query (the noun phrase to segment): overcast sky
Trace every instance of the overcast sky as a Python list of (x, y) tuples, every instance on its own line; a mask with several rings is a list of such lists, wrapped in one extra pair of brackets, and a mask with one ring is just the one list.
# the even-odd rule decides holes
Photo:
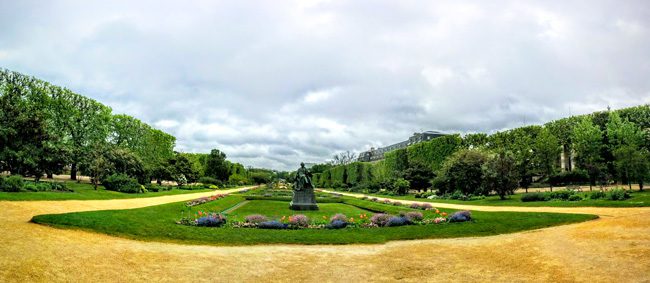
[(293, 170), (301, 162), (324, 162), (337, 152), (347, 150), (356, 152), (404, 140), (416, 131), (439, 130), (451, 133), (490, 132), (530, 124), (537, 124), (568, 115), (650, 103), (650, 1), (376, 1), (50, 1), (0, 0), (0, 66), (47, 80), (111, 106), (114, 112), (130, 114), (177, 137), (177, 151), (206, 152), (215, 147), (225, 151), (230, 159), (251, 166)]

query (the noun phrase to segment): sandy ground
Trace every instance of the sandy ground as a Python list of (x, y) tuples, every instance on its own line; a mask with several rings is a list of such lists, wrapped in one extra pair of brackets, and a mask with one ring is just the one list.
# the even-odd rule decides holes
[(441, 282), (493, 281), (508, 282), (531, 281), (576, 282), (650, 282), (650, 208), (539, 208), (517, 207), (474, 207), (444, 204), (437, 206), (478, 210), (542, 211), (590, 213), (601, 215), (600, 219), (582, 223), (525, 232), (487, 237), (432, 240), (399, 241), (378, 245), (317, 246), (278, 245), (266, 246), (226, 247), (197, 246), (129, 240), (90, 232), (56, 229), (27, 222), (33, 215), (77, 211), (133, 208), (191, 199), (213, 193), (200, 193), (149, 198), (116, 200), (25, 202), (0, 202), (0, 282), (62, 282), (205, 281), (213, 282), (252, 281), (284, 281), (361, 282), (376, 281)]

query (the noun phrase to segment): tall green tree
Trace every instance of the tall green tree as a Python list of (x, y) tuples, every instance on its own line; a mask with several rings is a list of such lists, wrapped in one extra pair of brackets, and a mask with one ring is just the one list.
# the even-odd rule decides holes
[(609, 140), (611, 150), (615, 159), (615, 165), (619, 176), (622, 183), (627, 183), (630, 190), (632, 181), (637, 181), (641, 190), (643, 187), (643, 180), (648, 177), (648, 151), (641, 147), (645, 140), (645, 133), (636, 125), (626, 120), (624, 120), (615, 112), (611, 112), (609, 121), (607, 124), (607, 136)]
[(594, 124), (590, 116), (585, 116), (576, 125), (573, 130), (572, 141), (573, 139), (573, 147), (577, 155), (576, 161), (578, 166), (586, 170), (590, 180), (590, 191), (596, 183), (596, 181), (599, 177), (604, 166), (602, 154), (603, 142), (603, 134), (599, 127)]
[(205, 176), (212, 177), (220, 180), (224, 182), (228, 181), (230, 173), (229, 167), (226, 158), (226, 154), (217, 149), (213, 149), (207, 157), (206, 162), (205, 172)]
[(500, 151), (500, 152), (491, 156), (482, 167), (483, 171), (483, 185), (485, 193), (494, 191), (502, 200), (508, 195), (512, 195), (518, 187), (520, 178), (518, 174), (517, 164), (512, 153), (504, 151)]
[[(541, 170), (548, 179), (556, 172), (557, 162), (559, 155), (561, 151), (560, 145), (557, 138), (546, 128), (542, 128), (536, 138), (535, 143), (534, 149), (535, 159)], [(552, 184), (550, 184), (550, 189), (552, 192)]]

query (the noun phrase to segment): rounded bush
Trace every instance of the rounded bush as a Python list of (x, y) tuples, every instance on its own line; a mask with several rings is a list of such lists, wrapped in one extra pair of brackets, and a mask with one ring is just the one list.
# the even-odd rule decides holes
[(524, 202), (544, 201), (548, 201), (549, 199), (546, 194), (539, 192), (535, 193), (531, 193), (525, 194), (521, 197), (521, 201)]
[(387, 227), (394, 227), (407, 225), (411, 223), (411, 221), (406, 217), (401, 217), (393, 216), (389, 218), (385, 225)]
[(420, 209), (420, 204), (418, 203), (411, 203), (409, 206), (410, 208), (415, 209)]
[(457, 212), (456, 212), (449, 217), (449, 222), (461, 222), (470, 221), (471, 219), (471, 212), (469, 211), (459, 211)]
[(285, 224), (275, 220), (271, 221), (262, 222), (258, 224), (258, 228), (265, 229), (286, 229), (288, 228), (288, 224)]
[(347, 227), (348, 223), (346, 221), (338, 220), (338, 219), (333, 221), (329, 224), (325, 226), (327, 227), (324, 228), (331, 229), (341, 229)]
[(146, 189), (138, 183), (136, 179), (128, 177), (126, 174), (112, 174), (102, 181), (102, 183), (107, 190), (109, 190), (127, 193), (141, 193), (146, 192)]
[(578, 195), (571, 195), (568, 200), (571, 201), (581, 201), (582, 199), (583, 198)]
[(607, 197), (607, 194), (603, 191), (594, 191), (596, 192), (592, 192), (589, 196), (590, 199), (603, 199)]
[(291, 226), (300, 227), (307, 227), (309, 224), (309, 219), (306, 215), (300, 214), (296, 215), (294, 215), (289, 217), (289, 223)]
[(374, 224), (381, 227), (385, 226), (388, 221), (392, 216), (388, 214), (381, 213), (377, 213), (372, 216), (370, 220), (372, 224)]
[(420, 209), (425, 210), (429, 210), (433, 209), (433, 206), (431, 204), (427, 203), (423, 203), (421, 204), (420, 205)]
[(347, 222), (347, 218), (348, 219), (346, 215), (339, 213), (330, 218), (330, 221), (333, 222), (338, 220), (341, 221)]
[(226, 218), (224, 217), (220, 214), (214, 214), (213, 212), (213, 214), (206, 216), (198, 218), (196, 221), (197, 226), (212, 227), (217, 227), (221, 226), (226, 223)]
[(406, 213), (405, 217), (412, 221), (420, 221), (424, 218), (422, 213), (420, 212), (412, 211)]
[(19, 192), (23, 189), (24, 183), (23, 177), (15, 175), (14, 175), (7, 177), (4, 181), (2, 185), (1, 190), (7, 192)]
[(268, 219), (266, 216), (258, 214), (252, 214), (254, 215), (249, 215), (245, 217), (245, 222), (255, 224), (259, 224), (259, 223), (268, 221)]
[(630, 196), (629, 194), (626, 190), (620, 189), (612, 189), (608, 194), (608, 199), (613, 200), (624, 200), (631, 197)]

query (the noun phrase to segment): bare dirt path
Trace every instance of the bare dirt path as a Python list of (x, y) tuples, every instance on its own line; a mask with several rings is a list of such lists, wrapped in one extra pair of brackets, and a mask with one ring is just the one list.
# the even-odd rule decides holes
[(201, 193), (150, 198), (115, 200), (24, 202), (0, 202), (0, 282), (64, 281), (69, 282), (198, 281), (221, 282), (244, 281), (319, 281), (323, 282), (416, 281), (465, 282), (469, 281), (638, 282), (650, 282), (650, 208), (540, 208), (518, 207), (460, 207), (444, 203), (445, 207), (493, 210), (571, 212), (599, 214), (601, 218), (595, 221), (512, 234), (476, 238), (400, 241), (379, 245), (309, 246), (275, 245), (270, 246), (224, 247), (197, 246), (129, 240), (85, 231), (57, 229), (30, 223), (31, 217), (38, 214), (93, 210), (133, 208), (191, 199), (214, 193)]

